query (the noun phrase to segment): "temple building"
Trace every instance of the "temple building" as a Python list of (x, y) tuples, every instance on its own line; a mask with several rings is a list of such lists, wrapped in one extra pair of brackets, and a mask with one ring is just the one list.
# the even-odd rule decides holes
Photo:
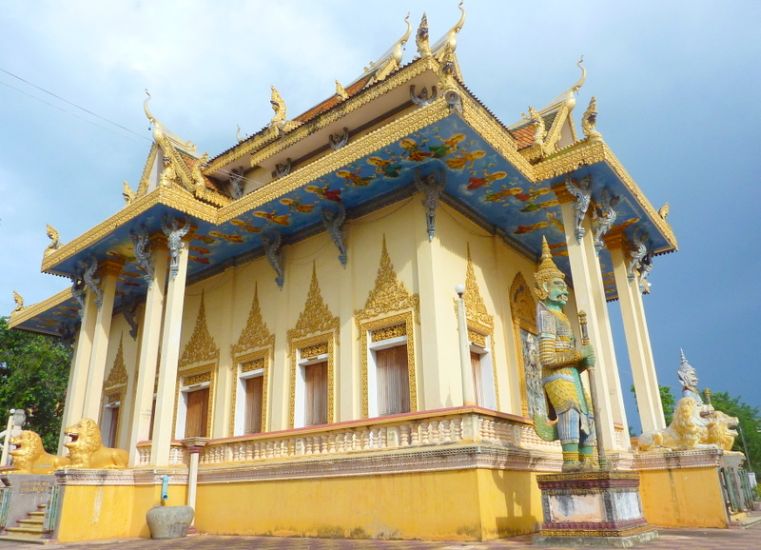
[[(408, 19), (402, 37), (349, 84), (336, 83), (335, 93), (302, 114), (292, 117), (279, 90), (271, 88), (272, 120), (262, 129), (212, 158), (170, 131), (146, 97), (145, 108), (154, 139), (135, 190), (124, 184), (124, 208), (65, 244), (51, 225), (41, 271), (71, 279), (73, 286), (35, 305), (16, 307), (9, 324), (17, 329), (59, 336), (72, 342), (74, 350), (58, 453), (64, 453), (68, 429), (85, 417), (97, 421), (104, 446), (126, 449), (130, 468), (107, 470), (64, 469), (57, 472), (57, 537), (60, 541), (147, 535), (145, 510), (158, 503), (162, 475), (169, 475), (169, 502), (195, 506), (195, 528), (207, 533), (290, 534), (445, 539), (484, 539), (534, 531), (543, 516), (535, 475), (560, 470), (560, 443), (543, 441), (533, 430), (533, 417), (548, 414), (538, 357), (534, 277), (544, 237), (572, 289), (568, 312), (585, 311), (597, 356), (598, 438), (615, 468), (635, 469), (619, 372), (631, 368), (643, 431), (665, 428), (643, 302), (654, 257), (678, 249), (665, 207), (656, 211), (596, 128), (596, 101), (576, 106), (587, 73), (579, 61), (580, 79), (545, 107), (530, 108), (512, 124), (505, 124), (466, 87), (455, 50), (464, 14), (438, 41), (429, 40), (425, 15), (414, 36)], [(621, 308), (629, 363), (617, 364), (608, 308)], [(643, 504), (648, 511), (648, 485), (643, 478)]]

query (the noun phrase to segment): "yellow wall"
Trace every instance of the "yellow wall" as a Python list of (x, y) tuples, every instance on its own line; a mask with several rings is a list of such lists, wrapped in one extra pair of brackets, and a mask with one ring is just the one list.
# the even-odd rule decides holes
[(198, 487), (196, 526), (200, 531), (217, 534), (259, 534), (287, 536), (316, 536), (362, 538), (393, 538), (437, 540), (483, 540), (514, 534), (532, 532), (541, 518), (541, 505), (534, 473), (524, 472), (475, 469), (457, 471), (406, 473), (387, 475), (315, 479), (203, 484)]
[(713, 467), (691, 468), (640, 471), (640, 491), (644, 514), (647, 521), (653, 525), (667, 527), (709, 527), (724, 528), (729, 526), (717, 468)]
[[(277, 288), (274, 271), (264, 256), (237, 265), (188, 286), (184, 303), (181, 354), (191, 339), (203, 293), (205, 301), (207, 325), (218, 351), (210, 437), (231, 436), (232, 398), (237, 376), (237, 364), (231, 352), (246, 324), (256, 284), (264, 321), (275, 338), (269, 381), (268, 431), (288, 429), (290, 402), (290, 359), (287, 332), (294, 327), (304, 306), (314, 264), (324, 300), (331, 312), (341, 320), (335, 351), (335, 421), (357, 420), (361, 416), (360, 348), (354, 313), (363, 308), (376, 279), (384, 234), (394, 270), (409, 291), (420, 295), (420, 314), (414, 330), (418, 410), (458, 406), (462, 403), (456, 315), (454, 308), (454, 285), (465, 281), (467, 248), (469, 244), (477, 283), (488, 311), (494, 318), (492, 349), (498, 410), (515, 414), (522, 413), (521, 378), (511, 316), (509, 290), (515, 276), (519, 271), (529, 283), (533, 280), (534, 262), (445, 204), (440, 204), (437, 214), (436, 237), (429, 243), (421, 195), (414, 195), (345, 224), (348, 265), (344, 268), (337, 259), (338, 251), (325, 231), (284, 247), (285, 285)], [(119, 442), (125, 445), (129, 434), (139, 343), (130, 338), (125, 320), (119, 314), (112, 323), (109, 368), (114, 359), (120, 335), (124, 334), (125, 361), (130, 379), (125, 406), (121, 411)]]
[[(160, 503), (161, 485), (143, 485), (139, 486), (123, 485), (67, 485), (63, 493), (57, 538), (58, 542), (66, 542), (136, 537), (149, 537), (149, 532), (145, 518), (147, 511), (152, 507)], [(168, 505), (184, 505), (186, 501), (186, 486), (170, 485)]]

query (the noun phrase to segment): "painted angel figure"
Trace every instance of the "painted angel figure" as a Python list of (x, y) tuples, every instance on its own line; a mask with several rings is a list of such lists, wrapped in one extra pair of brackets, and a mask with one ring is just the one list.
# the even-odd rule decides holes
[(576, 237), (577, 241), (581, 241), (586, 232), (583, 226), (583, 221), (591, 202), (591, 187), (592, 181), (591, 176), (587, 176), (577, 181), (569, 177), (564, 181), (568, 192), (576, 198), (575, 213), (575, 223)]

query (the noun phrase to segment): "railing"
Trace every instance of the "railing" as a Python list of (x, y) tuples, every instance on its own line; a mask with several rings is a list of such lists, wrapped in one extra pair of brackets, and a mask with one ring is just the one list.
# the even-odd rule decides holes
[(7, 486), (0, 485), (0, 532), (6, 527), (8, 517), (10, 500), (11, 492), (11, 488)]
[[(558, 442), (547, 442), (539, 439), (527, 418), (476, 408), (458, 408), (412, 413), (289, 430), (210, 440), (200, 453), (201, 466), (305, 457), (329, 456), (335, 454), (360, 453), (456, 444), (475, 443), (506, 447), (560, 451)], [(187, 464), (187, 452), (179, 441), (171, 444), (170, 465)], [(150, 442), (140, 442), (138, 446), (138, 465), (147, 465), (150, 461)]]

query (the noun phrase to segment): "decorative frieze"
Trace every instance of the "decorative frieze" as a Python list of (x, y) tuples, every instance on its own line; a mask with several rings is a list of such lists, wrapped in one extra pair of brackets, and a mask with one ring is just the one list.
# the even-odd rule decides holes
[(406, 324), (403, 323), (381, 328), (371, 332), (371, 340), (373, 343), (404, 336), (407, 334)]

